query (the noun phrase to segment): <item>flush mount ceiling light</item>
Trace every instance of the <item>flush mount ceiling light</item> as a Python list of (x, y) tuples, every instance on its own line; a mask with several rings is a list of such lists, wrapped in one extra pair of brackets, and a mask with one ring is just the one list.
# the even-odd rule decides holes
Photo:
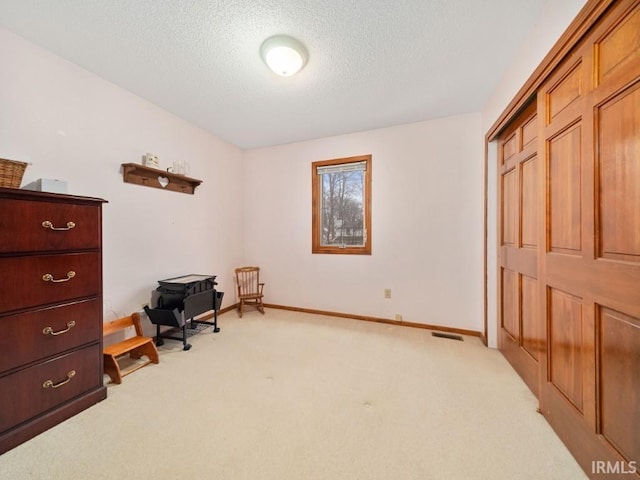
[(296, 73), (306, 64), (307, 58), (307, 52), (304, 46), (297, 40), (291, 37), (283, 35), (277, 35), (269, 38), (263, 42), (260, 49), (261, 57), (269, 68), (275, 73), (281, 76), (290, 76)]

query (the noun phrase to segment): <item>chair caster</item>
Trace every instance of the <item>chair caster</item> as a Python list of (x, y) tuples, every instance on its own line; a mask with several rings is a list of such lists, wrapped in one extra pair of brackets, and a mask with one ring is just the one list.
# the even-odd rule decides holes
[(219, 327), (215, 327), (213, 330), (213, 333), (217, 333), (220, 332), (220, 328)]
[(187, 351), (191, 349), (192, 345), (190, 344), (185, 344), (183, 348), (184, 351)]
[(155, 343), (156, 346), (160, 346), (164, 345), (164, 340), (160, 338), (161, 339), (157, 339)]

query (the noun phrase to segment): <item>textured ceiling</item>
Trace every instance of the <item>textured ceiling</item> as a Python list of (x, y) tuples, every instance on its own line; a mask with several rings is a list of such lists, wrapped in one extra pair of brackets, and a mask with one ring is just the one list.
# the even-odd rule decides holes
[[(0, 25), (240, 147), (247, 148), (273, 145), (389, 126), (481, 110), (523, 40), (537, 21), (545, 0), (48, 0), (0, 0)], [(309, 60), (304, 70), (292, 77), (278, 77), (267, 69), (258, 55), (262, 41), (273, 34), (286, 34), (296, 37), (308, 48)]]

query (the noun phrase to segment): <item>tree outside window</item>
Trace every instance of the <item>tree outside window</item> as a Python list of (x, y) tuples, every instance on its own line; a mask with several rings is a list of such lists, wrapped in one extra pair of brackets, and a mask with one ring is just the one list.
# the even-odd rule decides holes
[(371, 155), (362, 156), (336, 159), (312, 163), (312, 175), (313, 179), (312, 192), (313, 216), (312, 227), (312, 253), (344, 254), (371, 254), (370, 224), (371, 220)]

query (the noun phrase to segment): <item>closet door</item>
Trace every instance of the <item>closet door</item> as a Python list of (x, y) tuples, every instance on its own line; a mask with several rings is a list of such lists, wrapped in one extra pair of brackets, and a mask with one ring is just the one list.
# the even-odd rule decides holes
[(640, 478), (640, 8), (638, 1), (620, 1), (538, 90), (538, 116), (541, 121), (539, 147), (542, 161), (539, 180), (542, 184), (540, 204), (544, 222), (540, 232), (539, 309), (546, 313), (545, 332), (548, 353), (541, 360), (540, 409), (588, 474), (598, 479), (608, 472), (607, 478)]
[(540, 313), (537, 306), (538, 296), (537, 250), (539, 241), (538, 228), (539, 220), (537, 208), (538, 186), (537, 124), (536, 105), (534, 100), (511, 124), (499, 138), (500, 218), (499, 278), (500, 308), (499, 348), (504, 355), (534, 393), (538, 393), (538, 373), (540, 356), (544, 350)]

